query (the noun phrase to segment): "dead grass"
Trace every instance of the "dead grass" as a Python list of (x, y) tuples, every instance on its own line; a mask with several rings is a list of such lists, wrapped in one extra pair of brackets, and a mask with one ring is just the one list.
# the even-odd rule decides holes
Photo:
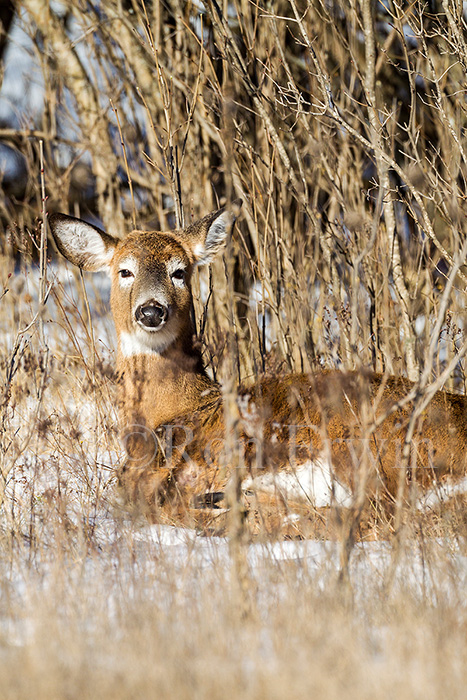
[(251, 617), (243, 619), (232, 605), (231, 588), (224, 561), (216, 561), (216, 553), (201, 566), (191, 550), (191, 561), (181, 560), (163, 548), (142, 546), (135, 551), (127, 542), (94, 556), (56, 554), (31, 563), (15, 561), (15, 577), (2, 572), (2, 629), (1, 638), (2, 698), (104, 697), (121, 698), (225, 697), (227, 691), (232, 698), (330, 697), (425, 697), (435, 699), (445, 692), (451, 698), (464, 698), (466, 660), (465, 639), (465, 606), (444, 587), (447, 582), (438, 552), (436, 575), (442, 574), (431, 593), (420, 591), (410, 583), (410, 564), (396, 593), (386, 595), (367, 558), (363, 577), (355, 572), (356, 591), (353, 599), (343, 595), (325, 565), (315, 565), (312, 558), (276, 562), (266, 559), (255, 578), (254, 602)]
[[(235, 0), (228, 24), (215, 3), (171, 2), (139, 4), (63, 2), (67, 15), (34, 0), (17, 3), (45, 78), (45, 109), (39, 121), (20, 129), (0, 130), (0, 137), (26, 157), (25, 181), (3, 191), (0, 214), (8, 235), (0, 262), (0, 698), (16, 698), (243, 698), (462, 698), (466, 688), (465, 503), (461, 503), (438, 525), (406, 510), (401, 528), (388, 543), (355, 547), (346, 580), (340, 578), (339, 543), (284, 543), (281, 549), (246, 548), (248, 605), (240, 599), (227, 544), (199, 538), (166, 545), (121, 509), (113, 475), (122, 457), (116, 429), (113, 335), (105, 287), (66, 269), (50, 249), (48, 279), (55, 282), (44, 311), (40, 309), (37, 267), (41, 202), (37, 137), (43, 138), (48, 209), (99, 217), (112, 233), (137, 226), (164, 229), (202, 215), (232, 197), (243, 197), (245, 214), (228, 254), (233, 274), (228, 280), (221, 261), (198, 279), (196, 307), (206, 360), (215, 376), (221, 378), (233, 368), (245, 382), (264, 372), (298, 371), (324, 367), (371, 368), (409, 376), (420, 372), (428, 382), (453, 362), (447, 386), (464, 391), (464, 260), (458, 258), (466, 237), (463, 75), (467, 60), (457, 5), (449, 0), (438, 3), (432, 15), (418, 1), (405, 11), (390, 2), (389, 15), (378, 4), (282, 0), (274, 5)], [(37, 314), (42, 314), (46, 340), (40, 334)]]
[[(391, 544), (370, 543), (355, 547), (347, 582), (339, 578), (339, 543), (286, 543), (267, 546), (253, 545), (248, 548), (248, 608), (239, 599), (227, 542), (179, 534), (177, 544), (168, 529), (149, 530), (140, 522), (131, 522), (119, 506), (112, 475), (122, 453), (114, 429), (114, 390), (105, 355), (95, 367), (78, 298), (76, 307), (63, 310), (73, 320), (73, 337), (63, 333), (63, 314), (50, 303), (46, 318), (50, 360), (41, 370), (39, 336), (34, 334), (13, 378), (4, 440), (14, 437), (16, 452), (3, 454), (3, 473), (11, 466), (3, 502), (0, 544), (0, 698), (105, 698), (194, 697), (271, 698), (319, 696), (369, 698), (463, 696), (466, 678), (465, 542), (454, 535), (433, 541), (423, 529), (394, 548)], [(1, 307), (10, 324), (6, 296)], [(102, 320), (96, 315), (94, 329), (96, 338)], [(48, 376), (41, 394), (39, 390), (44, 370)], [(16, 446), (28, 441), (23, 452)]]

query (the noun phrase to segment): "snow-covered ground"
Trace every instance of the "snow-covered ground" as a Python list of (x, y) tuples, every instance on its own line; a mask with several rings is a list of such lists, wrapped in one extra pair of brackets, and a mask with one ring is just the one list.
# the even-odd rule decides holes
[[(61, 263), (47, 271), (54, 284), (44, 317), (48, 351), (46, 382), (42, 389), (38, 359), (47, 357), (35, 324), (24, 336), (28, 349), (12, 382), (12, 396), (5, 413), (6, 434), (15, 442), (3, 457), (3, 467), (10, 468), (0, 524), (0, 665), (18, 663), (18, 678), (29, 676), (42, 688), (59, 683), (58, 697), (96, 697), (79, 690), (78, 696), (66, 692), (67, 682), (80, 689), (85, 677), (119, 677), (132, 688), (119, 696), (114, 688), (108, 697), (153, 697), (154, 688), (137, 691), (142, 678), (157, 684), (157, 697), (213, 697), (208, 681), (211, 673), (221, 688), (233, 683), (239, 693), (261, 681), (269, 690), (251, 697), (285, 697), (303, 675), (293, 697), (334, 696), (327, 690), (336, 674), (344, 697), (363, 697), (361, 690), (372, 684), (360, 669), (368, 669), (374, 678), (384, 669), (383, 698), (397, 669), (408, 663), (401, 677), (408, 684), (411, 657), (425, 675), (432, 665), (419, 640), (431, 647), (441, 634), (445, 640), (466, 621), (467, 551), (461, 538), (430, 540), (423, 536), (395, 543), (367, 542), (354, 545), (347, 577), (341, 583), (343, 544), (318, 540), (246, 543), (236, 552), (227, 538), (201, 536), (192, 530), (133, 521), (119, 502), (113, 473), (122, 456), (116, 428), (115, 387), (107, 375), (114, 365), (115, 337), (108, 306), (109, 286), (106, 276), (85, 276), (86, 294), (92, 314), (92, 334), (103, 368), (95, 368), (87, 306), (79, 273)], [(9, 364), (19, 329), (26, 327), (38, 310), (38, 273), (34, 271), (14, 275), (7, 281), (12, 290), (0, 302), (0, 351)], [(346, 693), (346, 681), (357, 673), (354, 692)], [(403, 621), (422, 609), (421, 622)], [(415, 650), (397, 649), (409, 637)], [(432, 616), (446, 619), (437, 632)], [(159, 689), (167, 675), (171, 680), (166, 692)], [(192, 691), (198, 668), (197, 693)], [(321, 694), (312, 684), (318, 677)], [(29, 697), (16, 691), (9, 697)], [(448, 663), (455, 667), (455, 654)]]

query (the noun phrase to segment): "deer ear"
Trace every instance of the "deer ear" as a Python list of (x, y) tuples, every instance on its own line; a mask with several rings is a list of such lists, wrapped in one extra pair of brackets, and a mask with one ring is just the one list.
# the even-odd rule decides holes
[(79, 219), (62, 214), (58, 213), (49, 216), (49, 223), (52, 234), (59, 250), (69, 261), (85, 270), (94, 272), (108, 268), (118, 241), (98, 228)]
[(225, 246), (228, 238), (232, 231), (235, 221), (239, 214), (242, 204), (242, 199), (237, 199), (228, 206), (223, 208), (208, 215), (202, 219), (192, 224), (182, 232), (177, 234), (185, 247), (189, 248), (194, 258), (194, 262), (198, 265), (204, 265), (210, 263), (216, 255), (220, 253)]

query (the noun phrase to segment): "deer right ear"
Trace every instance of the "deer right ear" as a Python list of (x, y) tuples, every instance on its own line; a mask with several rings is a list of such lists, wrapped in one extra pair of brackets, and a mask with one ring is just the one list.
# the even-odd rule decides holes
[(209, 214), (202, 219), (192, 224), (184, 231), (175, 234), (182, 242), (182, 244), (190, 250), (197, 265), (202, 265), (209, 264), (222, 250), (225, 246), (228, 238), (231, 234), (236, 219), (239, 215), (242, 204), (242, 199), (237, 199), (228, 206)]
[(83, 270), (96, 272), (108, 268), (114, 253), (118, 240), (110, 236), (98, 228), (79, 219), (56, 212), (49, 217), (49, 223), (52, 234), (59, 250), (69, 261), (78, 266)]

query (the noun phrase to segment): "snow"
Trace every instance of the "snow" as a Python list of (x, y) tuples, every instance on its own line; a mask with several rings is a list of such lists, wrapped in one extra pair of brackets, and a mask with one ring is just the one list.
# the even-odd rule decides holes
[[(103, 609), (120, 631), (118, 611), (129, 600), (141, 597), (156, 601), (169, 615), (175, 601), (188, 607), (211, 591), (229, 598), (230, 588), (220, 588), (235, 569), (231, 543), (225, 537), (205, 537), (192, 530), (131, 520), (114, 495), (114, 471), (123, 457), (117, 435), (108, 435), (97, 412), (92, 390), (86, 393), (81, 387), (80, 366), (71, 369), (63, 386), (53, 387), (53, 405), (45, 403), (45, 416), (56, 420), (44, 443), (31, 442), (12, 469), (6, 495), (7, 510), (17, 528), (27, 533), (31, 520), (31, 502), (35, 506), (33, 524), (42, 549), (33, 565), (28, 565), (28, 556), (18, 557), (0, 573), (0, 581), (7, 581), (15, 605), (25, 613), (15, 614), (11, 607), (0, 609), (0, 632), (11, 646), (25, 647), (37, 632), (36, 602), (56, 594), (59, 585), (68, 591), (86, 590), (83, 626), (92, 625), (99, 619), (92, 611)], [(455, 541), (437, 540), (407, 543), (400, 554), (387, 542), (361, 542), (353, 548), (349, 573), (357, 609), (364, 609), (370, 598), (380, 596), (386, 581), (392, 576), (394, 590), (437, 604), (441, 600), (456, 601), (467, 582), (467, 560), (461, 545)], [(266, 618), (269, 605), (290, 601), (291, 581), (327, 594), (335, 584), (341, 568), (342, 546), (338, 541), (251, 542), (244, 547), (247, 569), (261, 614)], [(333, 477), (331, 466), (323, 459), (304, 463), (287, 472), (262, 475), (244, 483), (243, 487), (280, 491), (287, 497), (312, 501), (317, 508), (334, 503), (350, 505), (350, 492)], [(79, 274), (65, 264), (51, 266), (47, 274), (53, 281), (62, 307), (70, 317), (74, 333), (86, 358), (92, 353), (86, 333), (88, 321), (84, 307)], [(93, 318), (94, 336), (110, 366), (114, 364), (115, 335), (109, 313), (109, 280), (105, 274), (85, 275), (85, 283)], [(47, 304), (46, 331), (51, 355), (70, 352), (70, 342), (63, 330), (63, 312), (52, 294)], [(8, 281), (20, 292), (16, 302), (25, 323), (35, 314), (38, 298), (38, 271)], [(60, 535), (55, 535), (59, 518), (47, 493), (60, 491), (73, 544), (73, 553), (67, 566), (60, 564)], [(17, 406), (10, 424), (20, 430), (20, 438), (25, 439), (37, 407), (37, 395), (33, 392)], [(5, 314), (0, 320), (0, 348), (10, 348), (15, 336)], [(245, 420), (251, 419), (251, 430), (255, 429), (255, 409), (246, 397), (240, 409)], [(68, 423), (60, 423), (60, 417), (68, 417), (69, 425), (80, 425), (80, 437), (65, 439)], [(112, 405), (104, 420), (116, 424), (116, 407)], [(76, 374), (79, 402), (69, 391)], [(67, 613), (65, 601), (59, 597), (57, 607), (65, 618)], [(432, 506), (435, 492), (426, 494), (426, 506)], [(436, 495), (449, 492), (445, 485), (436, 489)], [(467, 489), (467, 479), (458, 486)], [(266, 632), (265, 647), (270, 642)], [(298, 616), (301, 603), (297, 601)]]
[(453, 482), (448, 480), (435, 484), (432, 488), (428, 489), (418, 498), (416, 506), (418, 510), (425, 512), (432, 510), (449, 501), (449, 500), (458, 496), (467, 494), (467, 477), (464, 478), (458, 482)]
[[(404, 550), (397, 555), (389, 542), (381, 541), (362, 542), (354, 545), (349, 574), (357, 597), (363, 600), (378, 591), (392, 571), (395, 591), (410, 592), (416, 598), (433, 597), (433, 603), (442, 595), (453, 598), (467, 583), (467, 558), (457, 542), (440, 539), (424, 542), (425, 551), (414, 541), (406, 543)], [(188, 576), (201, 574), (208, 582), (215, 571), (227, 571), (232, 564), (229, 540), (223, 537), (204, 537), (192, 530), (161, 525), (139, 525), (129, 521), (119, 523), (118, 528), (112, 519), (99, 523), (101, 551), (110, 553), (119, 552), (118, 562), (124, 549), (137, 555), (139, 567), (160, 573), (162, 561), (173, 572), (182, 568)], [(338, 541), (290, 540), (286, 541), (254, 542), (245, 547), (246, 560), (250, 577), (260, 586), (264, 586), (270, 573), (286, 565), (296, 564), (296, 577), (307, 576), (322, 590), (335, 582), (340, 570), (341, 546)], [(446, 561), (450, 565), (450, 576), (446, 576)]]
[(335, 505), (350, 507), (353, 501), (351, 492), (334, 477), (332, 467), (326, 459), (319, 459), (314, 461), (308, 461), (297, 467), (288, 471), (270, 472), (254, 477), (249, 477), (241, 484), (244, 490), (250, 489), (272, 493), (278, 493), (286, 499), (295, 499), (304, 500), (319, 508)]

